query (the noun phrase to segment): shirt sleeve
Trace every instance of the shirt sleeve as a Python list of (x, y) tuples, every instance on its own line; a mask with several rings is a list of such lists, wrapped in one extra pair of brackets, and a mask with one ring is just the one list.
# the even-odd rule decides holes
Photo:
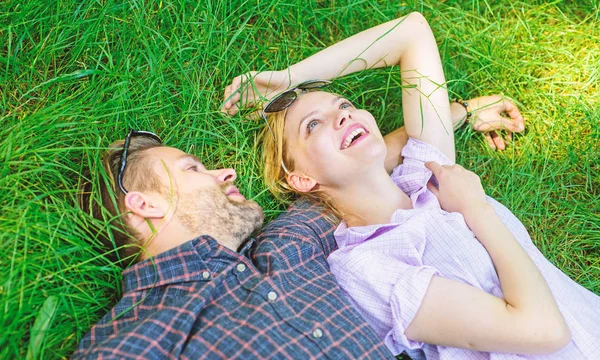
[(409, 138), (407, 145), (402, 149), (403, 163), (393, 170), (391, 177), (397, 186), (411, 198), (413, 205), (417, 204), (417, 202), (426, 203), (433, 199), (435, 196), (427, 190), (427, 183), (431, 180), (433, 184), (437, 186), (437, 181), (429, 169), (424, 166), (426, 162), (434, 161), (442, 165), (450, 165), (454, 164), (437, 148), (429, 144), (413, 138)]
[(414, 318), (423, 300), (432, 277), (439, 274), (435, 268), (421, 264), (420, 256), (415, 252), (414, 257), (400, 259), (392, 254), (379, 251), (358, 252), (348, 251), (335, 251), (328, 260), (332, 271), (341, 287), (349, 296), (359, 311), (384, 341), (386, 345), (394, 354), (398, 354), (407, 349), (421, 349), (423, 343), (408, 339), (404, 333)]

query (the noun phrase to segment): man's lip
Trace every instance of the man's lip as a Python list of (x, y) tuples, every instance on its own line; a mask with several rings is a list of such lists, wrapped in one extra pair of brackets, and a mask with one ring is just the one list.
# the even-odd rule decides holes
[(367, 135), (369, 132), (366, 128), (366, 127), (359, 123), (355, 123), (347, 128), (344, 133), (341, 140), (340, 146), (340, 150), (344, 150), (343, 147), (344, 142), (347, 137), (350, 133), (358, 128), (362, 128), (365, 132)]
[(239, 191), (237, 187), (233, 186), (232, 186), (228, 188), (226, 192), (226, 196), (235, 195), (243, 197), (243, 196)]

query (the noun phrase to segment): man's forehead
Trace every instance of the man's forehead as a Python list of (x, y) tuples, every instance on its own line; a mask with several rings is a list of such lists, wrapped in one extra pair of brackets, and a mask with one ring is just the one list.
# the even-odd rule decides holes
[(177, 160), (180, 161), (190, 160), (202, 164), (202, 163), (198, 157), (194, 155), (185, 153), (184, 153), (180, 155)]
[(149, 149), (148, 155), (156, 160), (161, 159), (167, 162), (171, 163), (175, 163), (188, 160), (201, 163), (200, 159), (194, 155), (186, 153), (178, 149), (171, 147), (165, 146)]

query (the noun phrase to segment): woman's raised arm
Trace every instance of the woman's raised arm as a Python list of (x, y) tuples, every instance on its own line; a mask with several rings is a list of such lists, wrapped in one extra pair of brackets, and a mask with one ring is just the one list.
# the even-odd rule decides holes
[[(238, 112), (239, 107), (265, 100), (290, 87), (311, 79), (325, 79), (329, 80), (366, 69), (400, 65), (402, 81), (407, 87), (403, 91), (403, 103), (406, 131), (409, 136), (421, 139), (438, 147), (450, 158), (454, 159), (453, 127), (465, 119), (466, 110), (457, 104), (450, 105), (444, 82), (444, 77), (436, 42), (424, 17), (418, 13), (412, 13), (406, 16), (384, 23), (366, 30), (332, 45), (284, 70), (277, 71), (251, 72), (235, 77), (225, 89), (223, 111), (232, 115)], [(482, 101), (480, 109), (472, 107), (475, 119), (483, 111), (503, 120), (482, 129), (489, 132), (487, 138), (492, 147), (504, 148), (504, 141), (496, 136), (492, 142), (493, 130), (505, 129), (511, 131), (523, 131), (523, 119), (518, 111), (509, 113), (510, 118), (501, 118), (500, 114), (505, 111), (504, 106), (489, 107), (488, 101)], [(386, 163), (392, 168), (397, 165), (400, 151), (405, 143), (403, 136), (396, 136), (403, 131), (388, 135), (390, 159)], [(511, 103), (511, 108), (517, 108)]]

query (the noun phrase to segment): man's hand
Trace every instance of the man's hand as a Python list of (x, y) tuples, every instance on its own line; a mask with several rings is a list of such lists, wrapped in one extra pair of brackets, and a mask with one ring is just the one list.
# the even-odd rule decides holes
[(258, 105), (269, 100), (274, 96), (290, 87), (292, 84), (288, 71), (284, 70), (283, 71), (251, 72), (235, 77), (229, 85), (224, 89), (224, 102), (221, 111), (230, 115), (235, 115), (242, 107), (247, 108)]
[[(474, 130), (483, 133), (488, 143), (493, 149), (504, 150), (508, 141), (512, 140), (512, 132), (522, 132), (525, 128), (524, 120), (519, 110), (515, 104), (507, 98), (500, 95), (493, 95), (479, 97), (467, 100), (472, 116), (469, 120)], [(502, 135), (505, 130), (505, 137)]]

